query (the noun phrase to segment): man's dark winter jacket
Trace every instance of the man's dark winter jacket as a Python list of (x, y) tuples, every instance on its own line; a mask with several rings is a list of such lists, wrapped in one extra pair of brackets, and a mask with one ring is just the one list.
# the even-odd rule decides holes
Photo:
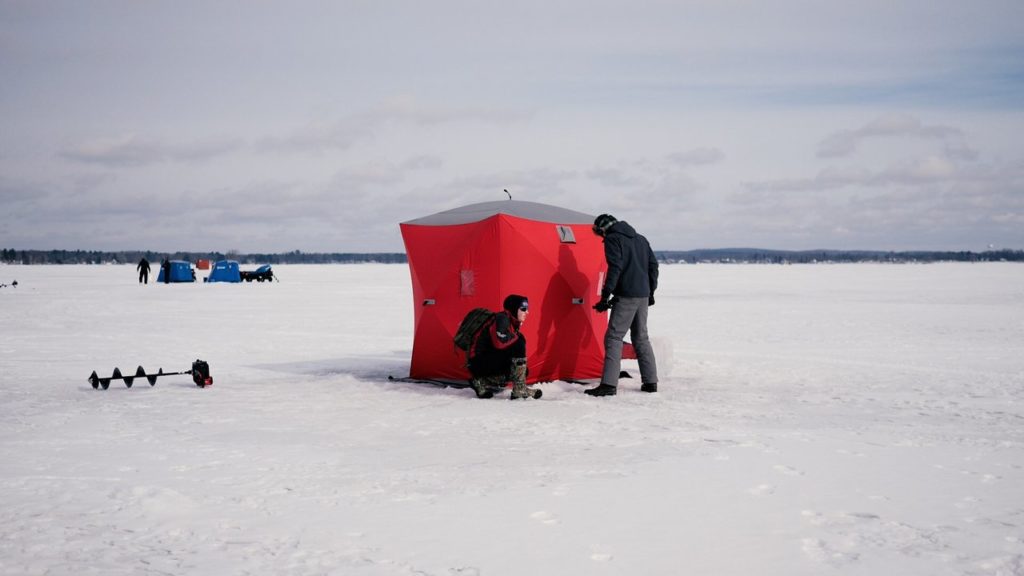
[(480, 330), (471, 346), (469, 353), (470, 357), (497, 351), (504, 351), (510, 348), (520, 340), (525, 340), (525, 336), (520, 333), (520, 321), (505, 309), (495, 313), (494, 318)]
[(653, 297), (657, 288), (658, 274), (658, 262), (646, 238), (638, 233), (626, 221), (618, 221), (606, 231), (604, 239), (605, 256), (608, 266), (608, 273), (602, 292), (602, 299), (607, 300), (613, 294), (620, 297), (645, 298)]
[(520, 331), (520, 323), (507, 309), (496, 313), (493, 320), (484, 326), (477, 335), (471, 347), (468, 362), (468, 368), (474, 376), (484, 377), (508, 374), (514, 358), (526, 358), (526, 338)]

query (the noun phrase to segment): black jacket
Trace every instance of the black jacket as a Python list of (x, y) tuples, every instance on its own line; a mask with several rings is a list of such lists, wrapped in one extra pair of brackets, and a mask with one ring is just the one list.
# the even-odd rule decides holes
[(469, 353), (468, 367), (472, 375), (481, 377), (503, 375), (509, 374), (513, 358), (526, 358), (526, 340), (524, 335), (519, 331), (520, 323), (510, 312), (503, 310), (495, 314), (493, 321), (483, 327), (477, 335)]
[(475, 340), (472, 344), (469, 353), (470, 357), (491, 353), (495, 351), (504, 351), (509, 350), (520, 340), (525, 341), (525, 337), (519, 332), (520, 322), (509, 312), (503, 310), (495, 313), (493, 320), (484, 326), (477, 335)]
[(604, 240), (605, 255), (608, 266), (608, 274), (602, 289), (602, 299), (607, 300), (613, 294), (620, 297), (645, 298), (652, 297), (657, 289), (658, 275), (658, 262), (646, 238), (638, 233), (626, 221), (618, 221), (607, 230)]

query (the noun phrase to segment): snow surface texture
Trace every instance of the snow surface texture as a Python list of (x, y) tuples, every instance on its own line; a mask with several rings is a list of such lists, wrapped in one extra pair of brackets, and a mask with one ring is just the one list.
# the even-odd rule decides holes
[[(1, 266), (0, 289), (0, 574), (174, 574), (503, 575), (548, 574), (1022, 575), (1024, 567), (1024, 266), (1013, 264), (862, 265), (833, 266), (664, 266), (650, 329), (664, 355), (659, 394), (641, 394), (638, 379), (624, 380), (616, 398), (590, 398), (578, 384), (547, 383), (540, 401), (475, 400), (471, 391), (389, 382), (387, 375), (406, 375), (411, 348), (412, 308), (408, 269), (397, 265), (275, 266), (279, 284), (136, 285), (134, 266)], [(95, 392), (86, 381), (90, 371), (188, 370), (196, 357), (209, 361), (215, 385), (201, 390), (183, 375)]]

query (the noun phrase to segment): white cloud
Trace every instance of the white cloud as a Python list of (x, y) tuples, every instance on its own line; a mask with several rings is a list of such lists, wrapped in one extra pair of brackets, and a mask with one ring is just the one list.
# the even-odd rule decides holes
[(321, 154), (332, 151), (346, 150), (353, 146), (374, 140), (386, 128), (397, 125), (409, 129), (472, 123), (499, 125), (522, 122), (530, 117), (530, 113), (496, 108), (492, 109), (483, 108), (427, 106), (409, 97), (389, 98), (379, 105), (360, 113), (352, 114), (338, 120), (331, 121), (317, 120), (282, 136), (269, 136), (261, 139), (257, 146), (261, 150), (268, 153), (312, 153)]
[(935, 154), (921, 158), (917, 158), (886, 170), (873, 181), (877, 183), (923, 184), (955, 180), (958, 175), (957, 165), (950, 159)]
[(135, 134), (127, 134), (117, 136), (96, 138), (64, 149), (61, 154), (64, 158), (80, 162), (111, 167), (138, 167), (165, 162), (204, 162), (216, 157), (238, 151), (241, 147), (240, 140), (227, 138), (201, 140), (189, 143), (168, 143), (141, 137)]
[(716, 148), (696, 148), (688, 151), (673, 153), (668, 156), (668, 160), (677, 166), (682, 167), (688, 167), (708, 165), (720, 163), (724, 160), (725, 156), (724, 152)]
[(821, 158), (844, 157), (853, 154), (863, 142), (869, 139), (895, 137), (909, 137), (925, 140), (940, 141), (946, 143), (947, 149), (963, 157), (973, 157), (975, 153), (966, 145), (962, 131), (949, 127), (937, 125), (924, 125), (918, 119), (908, 115), (899, 114), (884, 116), (870, 122), (860, 128), (852, 130), (843, 130), (829, 135), (819, 145), (817, 153)]
[(606, 167), (588, 169), (585, 174), (587, 178), (597, 182), (600, 186), (610, 188), (635, 188), (643, 185), (645, 180), (634, 173), (630, 173), (620, 168), (611, 167), (607, 168)]

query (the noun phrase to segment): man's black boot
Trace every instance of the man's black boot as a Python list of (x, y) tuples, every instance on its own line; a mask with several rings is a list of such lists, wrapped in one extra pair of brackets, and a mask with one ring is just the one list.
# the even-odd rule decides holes
[(585, 390), (585, 394), (593, 396), (611, 396), (616, 395), (617, 391), (617, 387), (605, 384), (602, 383), (598, 386), (594, 388)]
[(657, 392), (658, 388), (657, 383), (644, 383), (641, 387), (641, 391), (651, 393)]

